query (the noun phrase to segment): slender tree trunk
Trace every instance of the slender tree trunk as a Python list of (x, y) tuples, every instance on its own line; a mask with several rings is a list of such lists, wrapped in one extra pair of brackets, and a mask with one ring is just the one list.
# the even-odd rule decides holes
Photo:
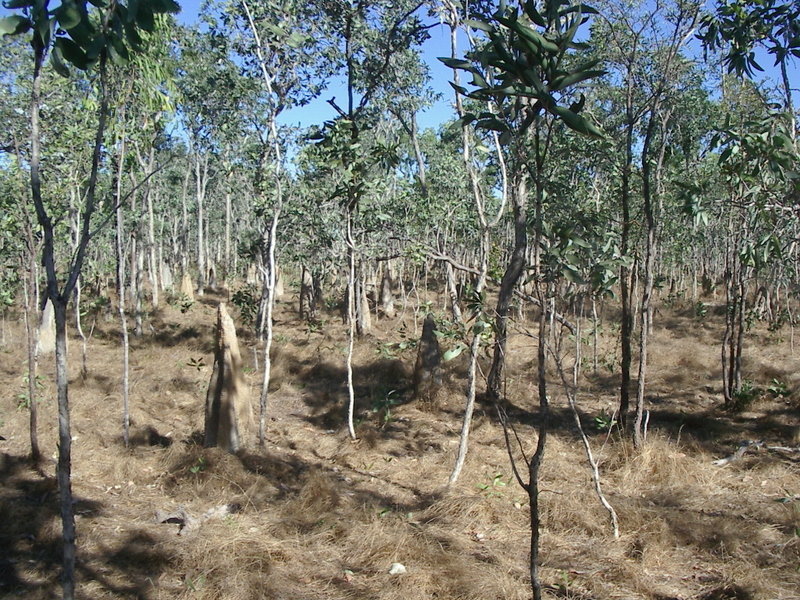
[(188, 185), (192, 170), (187, 166), (182, 186), (181, 199), (181, 221), (180, 252), (181, 276), (188, 272), (189, 264), (189, 232), (188, 199)]
[(510, 262), (502, 278), (497, 304), (495, 321), (496, 337), (492, 367), (489, 373), (487, 385), (487, 390), (492, 398), (496, 401), (500, 398), (506, 357), (508, 317), (509, 310), (515, 287), (524, 270), (527, 247), (527, 218), (526, 213), (527, 191), (527, 176), (519, 171), (514, 187), (513, 198), (514, 232), (514, 247)]
[(315, 319), (317, 315), (317, 306), (314, 294), (314, 286), (313, 277), (310, 270), (303, 264), (301, 268), (300, 295), (299, 308), (299, 315), (301, 319)]
[(356, 330), (358, 338), (362, 337), (371, 330), (371, 320), (368, 300), (366, 290), (366, 277), (364, 261), (359, 261), (356, 271), (355, 285), (356, 303)]
[(357, 439), (354, 427), (354, 407), (355, 403), (353, 377), (353, 367), (352, 362), (353, 358), (356, 321), (356, 296), (355, 292), (356, 282), (356, 250), (352, 235), (352, 214), (348, 208), (346, 219), (346, 238), (348, 250), (348, 261), (349, 265), (347, 290), (348, 342), (348, 349), (346, 363), (348, 395), (348, 431), (352, 439)]
[(598, 374), (598, 341), (599, 333), (598, 331), (599, 323), (596, 298), (593, 293), (591, 300), (593, 332), (592, 331), (593, 345), (593, 372), (596, 377)]
[(423, 198), (428, 198), (428, 189), (426, 179), (426, 170), (425, 161), (421, 151), (418, 135), (418, 130), (416, 113), (412, 111), (410, 121), (406, 121), (398, 111), (395, 115), (403, 128), (409, 136), (413, 148), (418, 169), (417, 175), (420, 185), (420, 191)]
[[(481, 265), (475, 285), (476, 292), (479, 297), (485, 285), (488, 269), (489, 252), (491, 243), (490, 232), (500, 221), (504, 213), (507, 200), (508, 181), (505, 163), (498, 137), (494, 136), (498, 162), (500, 166), (502, 186), (501, 204), (495, 217), (490, 223), (486, 217), (481, 187), (472, 160), (468, 124), (461, 124), (462, 159), (470, 180), (471, 188), (480, 226), (481, 238), (479, 265)], [(470, 360), (467, 396), (456, 463), (449, 479), (449, 484), (453, 484), (459, 477), (464, 465), (468, 449), (468, 442), (475, 402), (478, 372), (478, 353), (482, 331), (474, 331), (470, 349)], [(451, 58), (457, 57), (457, 30), (461, 21), (460, 6), (453, 2), (446, 0), (444, 5), (448, 12), (450, 35)], [(462, 316), (458, 302), (458, 295), (450, 263), (446, 264), (451, 306), (455, 320), (460, 321)], [(463, 101), (459, 92), (460, 76), (458, 69), (453, 69), (453, 81), (456, 89), (455, 98), (456, 111), (459, 117), (464, 117)]]
[(198, 270), (197, 287), (197, 296), (203, 296), (206, 282), (206, 260), (204, 230), (204, 205), (208, 164), (208, 156), (201, 157), (199, 148), (198, 147), (195, 165), (197, 216), (197, 266)]
[(155, 238), (154, 212), (153, 205), (153, 193), (149, 191), (146, 195), (148, 219), (148, 238), (149, 260), (149, 267), (152, 297), (152, 305), (153, 309), (157, 309), (159, 305), (160, 297), (159, 299), (161, 284), (161, 264), (158, 258), (157, 248)]
[(529, 464), (529, 474), (528, 495), (529, 499), (531, 532), (530, 547), (530, 571), (533, 600), (542, 600), (542, 591), (539, 573), (540, 523), (540, 515), (538, 499), (539, 487), (539, 474), (544, 455), (548, 428), (549, 410), (546, 381), (546, 340), (548, 335), (547, 328), (549, 321), (551, 309), (551, 301), (541, 291), (541, 286), (539, 296), (541, 307), (539, 318), (539, 332), (537, 345), (538, 365), (537, 374), (540, 409), (539, 416), (538, 438), (536, 450)]
[(123, 408), (122, 414), (123, 426), (123, 443), (127, 447), (129, 443), (129, 428), (130, 424), (129, 409), (129, 338), (127, 320), (125, 313), (125, 284), (124, 267), (125, 263), (123, 243), (124, 233), (123, 208), (118, 204), (116, 211), (116, 246), (117, 266), (116, 273), (118, 296), (118, 313), (122, 335), (122, 386)]
[(140, 338), (143, 334), (143, 314), (144, 310), (143, 287), (143, 283), (144, 257), (141, 251), (140, 234), (140, 224), (137, 224), (136, 229), (131, 244), (131, 264), (135, 264), (135, 268), (132, 271), (132, 277), (135, 281), (131, 287), (134, 292), (132, 300), (134, 308), (134, 334), (136, 338)]
[(277, 279), (277, 266), (275, 252), (275, 247), (277, 243), (277, 231), (282, 205), (281, 186), (278, 182), (278, 198), (277, 203), (273, 211), (273, 215), (269, 230), (269, 237), (268, 241), (269, 247), (267, 272), (268, 282), (268, 291), (265, 320), (266, 324), (266, 335), (264, 353), (264, 373), (260, 401), (259, 438), (259, 443), (263, 446), (265, 442), (266, 416), (271, 369), (271, 359), (270, 355), (273, 338), (273, 309), (275, 301), (275, 291)]
[(449, 262), (445, 261), (445, 265), (447, 286), (447, 290), (450, 302), (450, 308), (454, 322), (459, 323), (463, 322), (463, 318), (459, 301), (459, 296), (453, 268)]
[[(455, 466), (449, 478), (449, 486), (456, 482), (462, 470), (467, 456), (469, 436), (476, 395), (477, 379), (477, 366), (482, 335), (483, 331), (473, 331), (473, 336), (470, 346), (470, 359), (468, 375), (468, 389), (466, 403)], [(476, 296), (480, 297), (486, 282), (488, 267), (489, 233), (488, 228), (483, 228), (481, 239), (481, 251), (480, 270), (475, 288)], [(449, 274), (453, 272), (450, 263), (445, 264), (450, 268)], [(456, 302), (452, 305), (457, 307)], [(461, 316), (459, 310), (459, 321)], [(476, 315), (477, 319), (481, 315)]]
[[(116, 263), (116, 281), (118, 296), (118, 314), (120, 322), (122, 337), (122, 397), (123, 403), (122, 412), (123, 442), (126, 448), (129, 444), (129, 428), (130, 424), (129, 407), (129, 338), (127, 321), (125, 313), (125, 262), (124, 241), (125, 237), (124, 216), (122, 201), (122, 183), (126, 142), (126, 131), (123, 125), (119, 143), (119, 152), (117, 158), (117, 167), (115, 191), (115, 203), (116, 207), (115, 216), (116, 226), (115, 237)], [(122, 113), (122, 121), (125, 122), (125, 108), (123, 104)], [(132, 252), (134, 246), (132, 241)]]
[[(643, 208), (646, 224), (646, 239), (643, 292), (641, 306), (641, 322), (639, 346), (640, 355), (637, 387), (636, 410), (636, 416), (634, 426), (634, 446), (640, 449), (644, 446), (643, 415), (645, 400), (645, 386), (648, 352), (648, 341), (650, 329), (650, 307), (653, 284), (653, 269), (656, 239), (656, 224), (652, 200), (652, 186), (649, 150), (655, 127), (657, 105), (651, 111), (642, 151)], [(662, 142), (666, 147), (666, 131)]]
[(735, 352), (735, 360), (733, 372), (734, 378), (733, 383), (735, 392), (740, 392), (742, 388), (742, 367), (743, 341), (745, 326), (744, 316), (746, 311), (745, 267), (740, 265), (738, 288), (738, 303), (737, 326)]
[(71, 484), (71, 433), (68, 391), (67, 350), (66, 341), (67, 303), (69, 296), (58, 296), (54, 303), (56, 329), (56, 376), (58, 392), (59, 450), (57, 478), (60, 495), (60, 509), (62, 524), (62, 544), (63, 574), (62, 578), (63, 596), (65, 600), (74, 598), (75, 586), (75, 575), (74, 570), (76, 550), (75, 537), (75, 524)]
[(41, 454), (38, 441), (38, 413), (36, 389), (37, 365), (36, 351), (37, 337), (37, 323), (34, 323), (34, 315), (38, 314), (38, 304), (34, 292), (34, 280), (36, 276), (36, 259), (30, 223), (26, 226), (28, 246), (26, 276), (23, 280), (24, 302), (23, 308), (27, 339), (28, 361), (28, 387), (29, 409), (29, 431), (31, 447), (31, 461), (37, 465), (41, 459)]
[[(620, 268), (621, 333), (621, 366), (619, 418), (622, 432), (626, 430), (628, 420), (630, 385), (630, 372), (632, 360), (632, 341), (633, 325), (631, 281), (631, 269), (624, 262)], [(629, 249), (629, 242), (631, 225), (630, 206), (630, 179), (633, 156), (633, 132), (634, 124), (633, 117), (629, 114), (626, 135), (626, 161), (622, 171), (622, 187), (621, 191), (622, 219), (620, 250), (622, 256), (627, 260)]]
[(227, 179), (227, 185), (225, 195), (225, 236), (224, 259), (224, 275), (223, 279), (227, 288), (230, 288), (230, 283), (232, 271), (231, 258), (231, 233), (232, 207), (230, 185), (231, 176), (229, 172)]

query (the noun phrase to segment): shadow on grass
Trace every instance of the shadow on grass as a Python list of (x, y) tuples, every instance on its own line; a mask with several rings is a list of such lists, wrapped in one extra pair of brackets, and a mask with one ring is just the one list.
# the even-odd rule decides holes
[[(41, 475), (31, 468), (26, 458), (5, 455), (0, 473), (0, 552), (0, 597), (21, 597), (32, 599), (60, 597), (62, 562), (61, 550), (59, 496), (55, 480)], [(153, 584), (170, 563), (171, 557), (158, 550), (154, 540), (144, 532), (132, 531), (121, 542), (101, 548), (100, 552), (86, 552), (81, 548), (80, 537), (82, 527), (79, 521), (76, 576), (79, 586), (79, 597), (90, 599), (110, 596), (144, 600), (157, 597), (157, 591)], [(104, 503), (87, 498), (74, 497), (74, 509), (79, 518), (96, 518), (105, 516), (107, 508)]]

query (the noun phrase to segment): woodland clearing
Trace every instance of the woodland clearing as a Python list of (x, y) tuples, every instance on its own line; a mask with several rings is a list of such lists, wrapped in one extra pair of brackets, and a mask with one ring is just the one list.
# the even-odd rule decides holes
[[(131, 448), (122, 446), (120, 330), (115, 317), (98, 317), (88, 347), (88, 377), (80, 377), (80, 339), (70, 337), (70, 391), (73, 431), (73, 486), (77, 523), (77, 598), (197, 599), (513, 599), (530, 597), (527, 494), (515, 483), (496, 410), (479, 397), (465, 471), (456, 486), (445, 489), (459, 439), (466, 383), (467, 353), (444, 364), (445, 384), (435, 405), (421, 404), (410, 399), (414, 350), (398, 350), (396, 343), (419, 335), (424, 317), (409, 306), (394, 319), (375, 320), (373, 332), (358, 341), (354, 359), (358, 442), (350, 441), (346, 426), (345, 356), (347, 333), (337, 312), (312, 325), (297, 318), (297, 294), (288, 294), (277, 304), (266, 446), (258, 447), (254, 428), (245, 436), (246, 449), (236, 455), (202, 447), (203, 410), (212, 361), (214, 310), (228, 295), (208, 293), (183, 313), (173, 304), (149, 315), (150, 331), (131, 341)], [(613, 539), (607, 515), (594, 493), (585, 454), (555, 374), (551, 373), (552, 431), (541, 473), (542, 582), (552, 598), (734, 599), (800, 599), (800, 451), (800, 379), (787, 325), (774, 332), (756, 322), (746, 336), (744, 373), (761, 392), (737, 413), (722, 411), (720, 351), (724, 317), (711, 307), (702, 316), (681, 302), (657, 305), (648, 374), (649, 434), (644, 451), (604, 429), (618, 402), (616, 309), (606, 306), (598, 375), (584, 365), (578, 401), (584, 425), (600, 463), (604, 491), (620, 517), (621, 538)], [(20, 316), (12, 308), (5, 316), (0, 333), (0, 458), (0, 598), (44, 599), (58, 596), (61, 540), (55, 466), (57, 422), (53, 356), (39, 360), (39, 438), (45, 460), (38, 471), (28, 464), (28, 414), (25, 408), (26, 337)], [(535, 341), (519, 326), (510, 339), (505, 406), (528, 453), (536, 443)], [(254, 361), (254, 338), (235, 313), (254, 404), (262, 378)], [(159, 522), (155, 514), (180, 511), (200, 520), (191, 527)], [(733, 453), (744, 440), (765, 443), (722, 467), (711, 463)], [(405, 574), (388, 574), (396, 561), (407, 567)]]

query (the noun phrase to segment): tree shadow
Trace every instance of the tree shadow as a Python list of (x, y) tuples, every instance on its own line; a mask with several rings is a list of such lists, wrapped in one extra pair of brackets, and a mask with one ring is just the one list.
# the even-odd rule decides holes
[[(413, 399), (411, 377), (405, 365), (399, 359), (381, 359), (368, 364), (353, 367), (353, 384), (355, 403), (354, 410), (358, 420), (366, 419), (372, 414), (406, 404)], [(305, 383), (303, 400), (310, 410), (306, 419), (310, 424), (326, 430), (340, 428), (346, 425), (346, 411), (344, 407), (348, 404), (347, 373), (344, 367), (325, 362), (318, 362), (305, 372), (302, 378)]]
[[(27, 458), (7, 455), (0, 471), (0, 533), (0, 597), (50, 598), (60, 596), (60, 576), (62, 567), (59, 496), (56, 481), (31, 469)], [(81, 598), (113, 597), (143, 599), (154, 598), (156, 589), (154, 583), (173, 559), (167, 554), (159, 550), (155, 540), (144, 532), (132, 530), (122, 542), (104, 546), (97, 552), (88, 552), (82, 549), (79, 541), (76, 563), (76, 572)], [(105, 504), (94, 499), (75, 496), (74, 501), (75, 514), (82, 520), (107, 516)], [(79, 539), (83, 525), (78, 521)], [(92, 591), (96, 584), (97, 595)]]

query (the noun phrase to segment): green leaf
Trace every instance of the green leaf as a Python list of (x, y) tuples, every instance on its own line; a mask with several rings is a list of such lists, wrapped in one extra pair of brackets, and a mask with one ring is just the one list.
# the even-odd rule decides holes
[(584, 71), (570, 74), (561, 79), (557, 80), (551, 87), (551, 91), (559, 91), (586, 80), (602, 76), (606, 74), (606, 70), (592, 70), (588, 71)]
[(112, 58), (118, 61), (125, 62), (129, 61), (129, 53), (123, 41), (114, 34), (110, 39), (111, 44), (110, 44), (109, 48)]
[(76, 67), (82, 70), (86, 70), (90, 67), (91, 63), (85, 51), (79, 45), (69, 38), (58, 37), (55, 42), (65, 60)]
[(491, 130), (501, 132), (505, 132), (509, 130), (508, 126), (497, 118), (487, 118), (485, 119), (481, 119), (476, 122), (475, 126), (482, 129)]
[[(135, 21), (138, 26), (145, 31), (149, 32), (153, 32), (155, 28), (155, 19), (153, 11), (146, 5), (139, 6), (138, 12), (135, 17)], [(127, 23), (131, 23), (130, 17)]]
[(65, 64), (63, 58), (61, 54), (61, 49), (56, 45), (50, 55), (52, 65), (57, 73), (63, 77), (68, 78), (71, 76), (69, 70)]
[(125, 37), (127, 42), (134, 50), (138, 51), (142, 51), (142, 40), (137, 28), (131, 24), (126, 24), (124, 28), (125, 32)]
[(178, 3), (173, 0), (162, 0), (162, 3), (165, 7), (165, 12), (172, 14), (177, 14), (181, 12), (181, 7)]
[(579, 285), (583, 285), (586, 283), (578, 271), (574, 268), (570, 266), (565, 265), (562, 269), (562, 275), (569, 281), (575, 284)]
[(128, 12), (126, 18), (126, 22), (132, 23), (136, 18), (138, 14), (139, 6), (139, 0), (128, 0)]
[(494, 32), (494, 27), (490, 24), (483, 21), (472, 19), (466, 19), (462, 22), (466, 25), (474, 29), (480, 30), (486, 32)]
[(597, 139), (605, 139), (603, 133), (587, 120), (581, 116), (574, 113), (562, 106), (556, 105), (546, 107), (548, 111), (557, 116), (571, 129)]
[(78, 9), (72, 2), (64, 2), (55, 12), (60, 27), (66, 30), (70, 30), (76, 26), (81, 22), (82, 18), (81, 12)]
[(469, 93), (468, 91), (465, 87), (457, 85), (451, 81), (449, 83), (453, 89), (459, 93), (460, 94), (465, 96)]
[(452, 129), (458, 129), (475, 121), (476, 119), (475, 114), (467, 113), (462, 117), (455, 121), (450, 127)]
[(26, 32), (33, 26), (30, 20), (22, 16), (16, 15), (11, 16), (0, 19), (0, 33), (7, 35), (18, 35)]
[(474, 67), (472, 63), (466, 60), (454, 58), (442, 57), (438, 57), (438, 60), (445, 64), (447, 66), (454, 69), (458, 69), (470, 71), (475, 71)]
[(546, 28), (547, 24), (545, 20), (542, 16), (536, 9), (536, 5), (535, 0), (528, 0), (524, 6), (525, 13), (531, 20), (535, 24), (540, 27)]
[(88, 59), (93, 61), (99, 56), (101, 51), (106, 47), (106, 43), (107, 41), (106, 37), (101, 35), (95, 38), (91, 43), (87, 49), (86, 53)]
[(35, 21), (36, 33), (38, 34), (42, 44), (45, 47), (49, 46), (52, 38), (55, 20), (50, 18), (45, 18), (36, 22)]
[(460, 343), (459, 345), (452, 349), (447, 351), (443, 355), (443, 359), (445, 362), (449, 362), (461, 354), (466, 347)]
[(599, 14), (597, 10), (589, 5), (583, 4), (576, 4), (578, 5), (573, 5), (568, 8), (564, 10), (559, 12), (559, 16), (564, 16), (570, 13), (580, 11), (581, 15)]
[(514, 32), (530, 41), (537, 47), (551, 54), (556, 54), (561, 50), (558, 46), (533, 29), (520, 22), (507, 19), (497, 19), (503, 24)]
[(477, 86), (483, 88), (488, 88), (489, 85), (481, 74), (477, 70), (472, 72), (473, 78), (470, 85)]

